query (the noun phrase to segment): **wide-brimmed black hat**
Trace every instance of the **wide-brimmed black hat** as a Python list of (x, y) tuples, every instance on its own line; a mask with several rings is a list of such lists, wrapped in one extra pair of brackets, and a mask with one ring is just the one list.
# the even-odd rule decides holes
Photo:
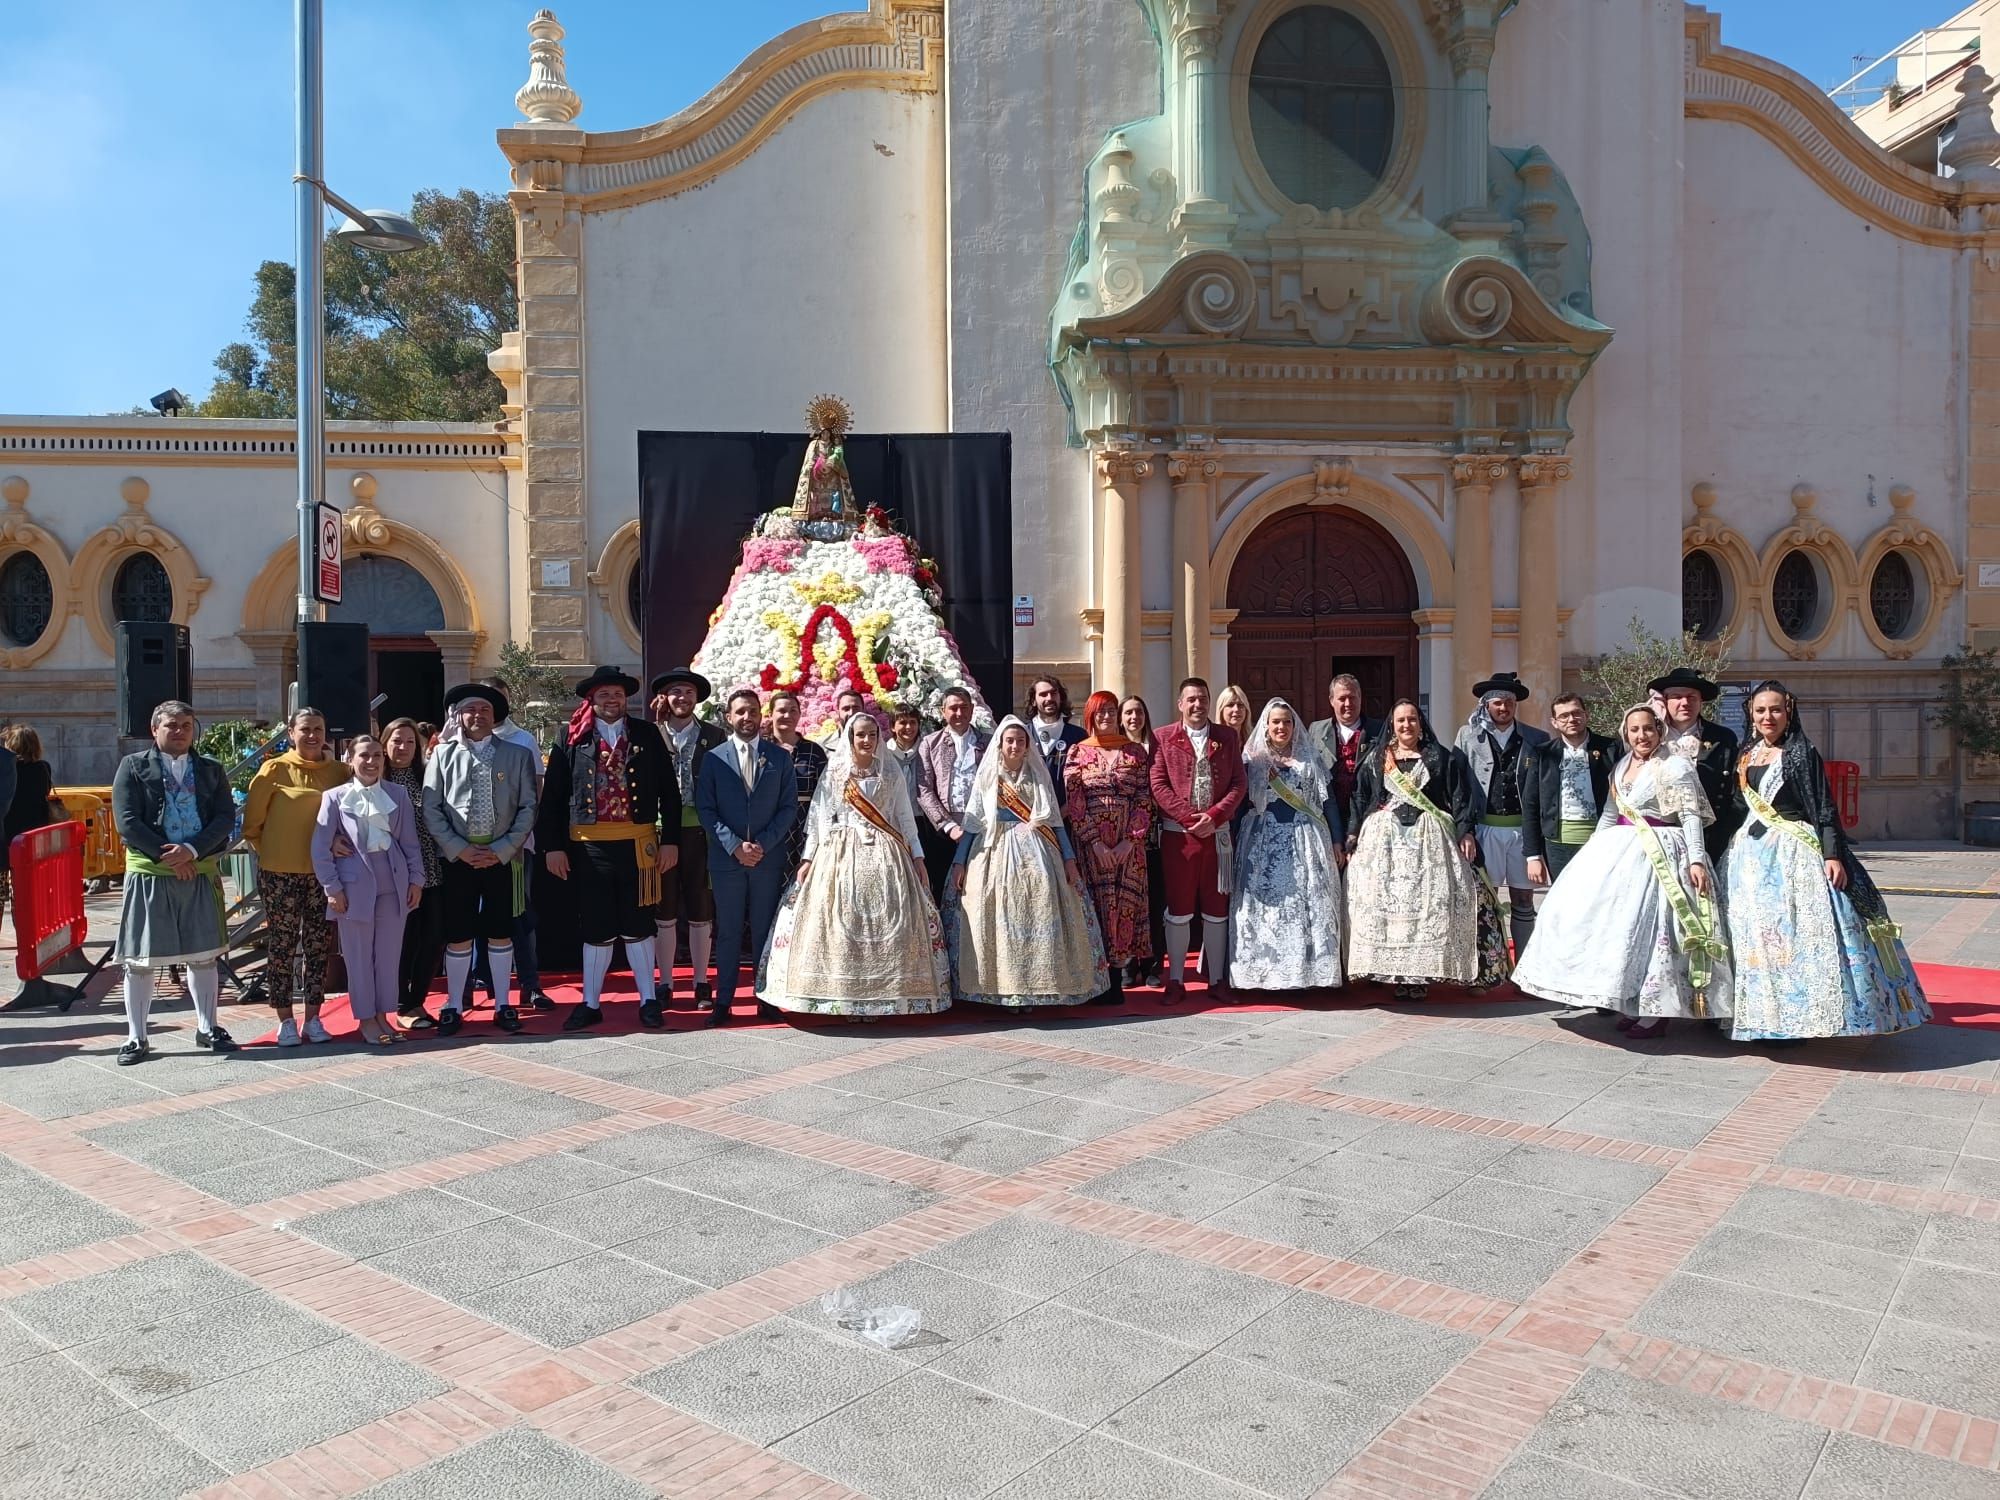
[(628, 696), (636, 694), (640, 687), (640, 682), (615, 666), (601, 665), (596, 667), (591, 675), (575, 685), (575, 693), (580, 698), (588, 698), (598, 687), (612, 685), (621, 687)]
[(510, 716), (510, 706), (504, 691), (480, 682), (472, 682), (459, 685), (449, 690), (444, 697), (444, 707), (447, 714), (453, 712), (461, 701), (470, 698), (480, 698), (489, 702), (492, 706), (496, 722), (504, 721)]
[(696, 689), (699, 702), (712, 696), (712, 687), (708, 679), (688, 667), (680, 667), (659, 674), (653, 678), (648, 688), (648, 698), (659, 695), (667, 686), (679, 683), (687, 683)]
[(1482, 700), (1493, 693), (1508, 693), (1518, 700), (1526, 700), (1531, 696), (1530, 690), (1515, 673), (1502, 672), (1476, 683), (1473, 690), (1476, 698)]
[(1667, 674), (1651, 681), (1648, 685), (1649, 691), (1663, 693), (1676, 690), (1692, 690), (1697, 692), (1705, 703), (1719, 696), (1719, 688), (1716, 683), (1703, 677), (1691, 667), (1682, 666), (1675, 668)]

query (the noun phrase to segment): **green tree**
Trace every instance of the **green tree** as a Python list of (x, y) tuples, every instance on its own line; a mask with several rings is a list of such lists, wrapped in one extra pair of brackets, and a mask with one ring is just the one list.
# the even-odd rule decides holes
[[(503, 197), (466, 190), (450, 194), (429, 189), (417, 195), (410, 215), (427, 240), (422, 248), (398, 254), (359, 249), (328, 235), (325, 247), (325, 379), (328, 417), (381, 420), (487, 421), (499, 418), (504, 392), (485, 359), (517, 321), (513, 213)], [(287, 417), (295, 415), (295, 270), (288, 262), (266, 261), (257, 269), (245, 340), (227, 345), (216, 358), (217, 379), (197, 413), (204, 416)]]
[(538, 661), (527, 647), (511, 641), (502, 645), (497, 676), (504, 683), (514, 723), (532, 733), (545, 748), (552, 743), (559, 727), (566, 723), (577, 701), (573, 692), (571, 672), (557, 665)]
[[(1591, 728), (1617, 739), (1623, 715), (1628, 708), (1647, 701), (1649, 683), (1681, 666), (1693, 668), (1710, 681), (1720, 682), (1730, 667), (1729, 640), (1703, 641), (1690, 631), (1671, 637), (1655, 633), (1636, 614), (1629, 623), (1627, 641), (1584, 671), (1586, 697), (1590, 700)], [(1704, 707), (1704, 713), (1712, 719), (1715, 702)]]

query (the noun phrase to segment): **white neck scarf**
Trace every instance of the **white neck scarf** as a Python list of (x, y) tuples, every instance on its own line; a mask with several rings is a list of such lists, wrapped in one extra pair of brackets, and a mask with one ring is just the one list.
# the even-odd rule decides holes
[(369, 787), (353, 780), (342, 787), (340, 807), (358, 826), (361, 837), (361, 853), (376, 853), (386, 851), (393, 839), (390, 824), (395, 808), (394, 800), (381, 781)]

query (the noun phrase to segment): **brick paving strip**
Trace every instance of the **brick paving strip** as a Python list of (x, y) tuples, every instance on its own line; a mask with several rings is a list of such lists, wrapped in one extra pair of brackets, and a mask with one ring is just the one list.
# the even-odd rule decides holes
[[(603, 1118), (239, 1210), (76, 1137), (77, 1131), (260, 1095), (420, 1058), (376, 1059), (47, 1123), (0, 1105), (0, 1148), (42, 1173), (154, 1228), (0, 1269), (0, 1296), (187, 1248), (453, 1384), (447, 1393), (212, 1487), (204, 1496), (346, 1496), (523, 1420), (666, 1495), (840, 1497), (854, 1492), (619, 1382), (784, 1312), (830, 1287), (871, 1275), (1019, 1212), (1477, 1336), (1485, 1340), (1349, 1462), (1320, 1493), (1338, 1497), (1475, 1496), (1588, 1368), (1608, 1368), (1983, 1469), (2000, 1466), (2000, 1423), (1638, 1335), (1625, 1324), (1752, 1184), (1764, 1183), (2000, 1220), (2000, 1202), (1777, 1167), (1772, 1158), (1842, 1080), (1836, 1068), (1769, 1069), (1765, 1080), (1690, 1151), (1340, 1094), (1313, 1083), (1443, 1028), (1551, 1038), (1548, 1029), (1517, 1022), (1389, 1014), (1382, 1023), (1252, 1079), (1118, 1057), (1007, 1035), (978, 1037), (981, 1048), (1214, 1090), (1209, 1095), (1001, 1178), (725, 1107), (962, 1043), (960, 1036), (904, 1038), (676, 1098), (482, 1048), (420, 1053), (421, 1059), (614, 1109)], [(560, 1352), (267, 1222), (395, 1194), (665, 1122), (928, 1188), (943, 1201)], [(1520, 1305), (1072, 1193), (1083, 1182), (1279, 1100), (1667, 1167), (1666, 1175)], [(1932, 1082), (1930, 1075), (1890, 1075), (1890, 1081)]]

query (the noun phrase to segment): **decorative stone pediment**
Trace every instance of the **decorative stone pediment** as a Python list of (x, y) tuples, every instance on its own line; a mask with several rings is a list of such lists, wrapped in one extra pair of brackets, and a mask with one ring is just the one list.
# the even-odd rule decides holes
[[(1051, 322), (1051, 361), (1084, 441), (1136, 433), (1179, 443), (1198, 437), (1437, 442), (1456, 452), (1559, 452), (1568, 440), (1568, 398), (1612, 333), (1590, 317), (1589, 240), (1580, 211), (1554, 161), (1541, 148), (1497, 149), (1487, 137), (1486, 73), (1505, 0), (1426, 0), (1416, 15), (1396, 0), (1344, 0), (1334, 24), (1365, 30), (1395, 104), (1365, 176), (1323, 193), (1302, 179), (1290, 146), (1265, 159), (1279, 110), (1250, 83), (1261, 45), (1300, 14), (1287, 0), (1143, 0), (1153, 15), (1168, 81), (1166, 111), (1113, 133), (1088, 168), (1084, 222)], [(1279, 179), (1314, 202), (1294, 201)]]

